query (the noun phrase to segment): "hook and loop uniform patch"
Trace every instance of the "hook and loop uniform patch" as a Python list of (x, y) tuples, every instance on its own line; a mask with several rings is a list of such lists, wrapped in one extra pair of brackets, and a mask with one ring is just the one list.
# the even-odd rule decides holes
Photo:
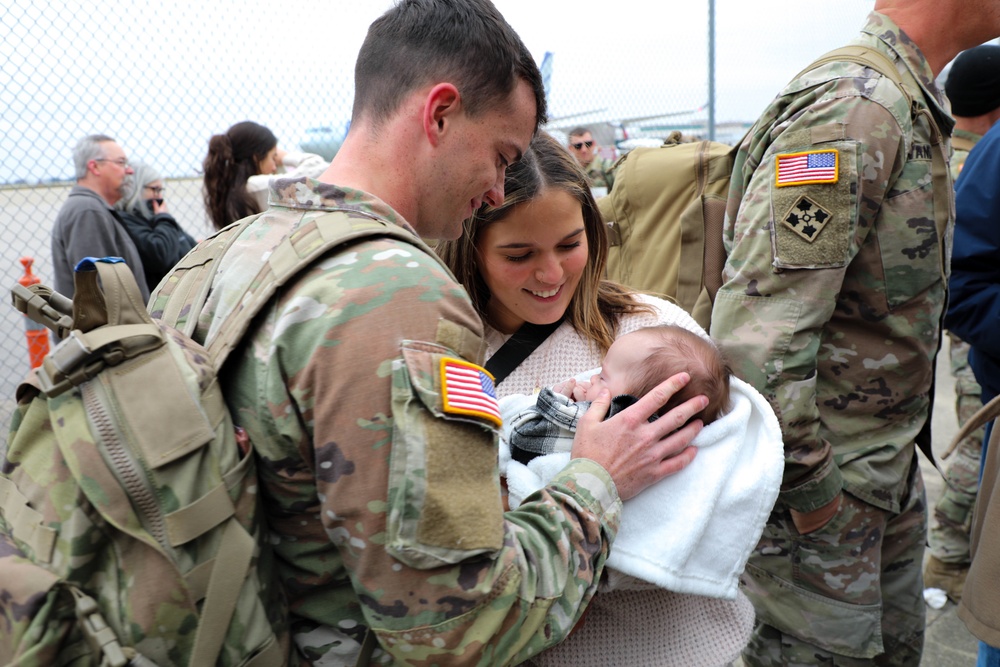
[(480, 366), (460, 359), (443, 356), (440, 360), (440, 383), (443, 402), (443, 411), (447, 413), (476, 417), (489, 421), (499, 427), (502, 423), (493, 377), (490, 373)]
[(782, 223), (811, 244), (819, 235), (828, 222), (832, 219), (832, 213), (821, 206), (807, 196), (802, 196), (788, 211), (782, 219)]
[(776, 152), (768, 174), (771, 224), (772, 268), (777, 271), (788, 269), (821, 269), (845, 266), (851, 256), (851, 247), (858, 211), (856, 192), (859, 179), (857, 168), (859, 150), (856, 142), (840, 138), (844, 128), (836, 127), (831, 131), (822, 127), (783, 136), (785, 152)]

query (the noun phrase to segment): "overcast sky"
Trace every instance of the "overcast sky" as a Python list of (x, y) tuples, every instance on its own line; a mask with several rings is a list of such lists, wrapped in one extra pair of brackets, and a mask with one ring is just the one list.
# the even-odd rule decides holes
[[(269, 125), (286, 147), (300, 140), (306, 127), (343, 122), (350, 114), (353, 64), (368, 25), (392, 3), (385, 0), (0, 0), (0, 134), (6, 141), (0, 160), (0, 183), (14, 177), (43, 179), (70, 172), (68, 150), (81, 135), (103, 131), (117, 137), (133, 152), (155, 158), (169, 175), (191, 175), (198, 170), (209, 136), (246, 117)], [(708, 0), (651, 2), (646, 0), (494, 0), (539, 62), (547, 50), (555, 53), (550, 110), (553, 116), (594, 108), (606, 109), (610, 118), (698, 109), (708, 101)], [(716, 0), (716, 121), (751, 121), (794, 74), (815, 57), (854, 38), (874, 3), (870, 0)]]

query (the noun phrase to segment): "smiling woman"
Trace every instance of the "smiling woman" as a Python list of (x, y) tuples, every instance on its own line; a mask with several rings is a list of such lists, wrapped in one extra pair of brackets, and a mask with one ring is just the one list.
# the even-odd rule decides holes
[[(504, 185), (505, 200), (497, 206), (484, 205), (466, 224), (461, 240), (439, 243), (438, 252), (469, 293), (485, 324), (487, 369), (494, 373), (498, 398), (531, 393), (598, 366), (610, 346), (621, 336), (653, 324), (676, 324), (707, 339), (707, 335), (686, 312), (669, 302), (633, 292), (603, 278), (609, 245), (606, 231), (586, 178), (574, 158), (550, 136), (540, 132), (523, 158), (508, 169)], [(535, 657), (535, 664), (583, 667), (618, 663), (672, 665), (723, 664), (734, 659), (749, 637), (753, 616), (749, 601), (741, 594), (733, 601), (676, 593), (608, 569), (585, 619), (564, 643)]]

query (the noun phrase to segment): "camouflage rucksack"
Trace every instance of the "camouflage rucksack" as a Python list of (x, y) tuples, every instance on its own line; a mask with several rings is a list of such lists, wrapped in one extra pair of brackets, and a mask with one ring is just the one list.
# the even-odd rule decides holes
[(262, 541), (254, 459), (248, 443), (240, 442), (216, 379), (224, 361), (277, 288), (335, 246), (367, 236), (396, 236), (414, 241), (406, 231), (379, 220), (326, 215), (297, 230), (263, 261), (258, 278), (216, 336), (203, 347), (190, 339), (220, 258), (255, 216), (229, 226), (191, 251), (159, 286), (157, 320), (148, 315), (130, 271), (118, 259), (84, 260), (77, 268), (73, 302), (40, 285), (14, 288), (18, 308), (65, 338), (17, 390), (18, 405), (7, 446), (0, 456), (0, 663), (28, 666), (75, 665), (242, 666), (284, 665), (289, 656), (286, 610), (276, 582), (271, 578), (271, 552)]

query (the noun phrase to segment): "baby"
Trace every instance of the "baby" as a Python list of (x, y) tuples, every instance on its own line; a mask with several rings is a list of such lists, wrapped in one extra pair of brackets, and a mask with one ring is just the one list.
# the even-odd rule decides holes
[(589, 382), (571, 379), (539, 392), (532, 416), (521, 415), (512, 426), (509, 438), (512, 459), (524, 464), (536, 457), (549, 453), (570, 451), (577, 422), (603, 387), (608, 387), (613, 398), (608, 418), (629, 406), (666, 379), (680, 372), (687, 372), (691, 378), (688, 384), (672, 397), (651, 420), (698, 395), (705, 395), (709, 400), (708, 405), (693, 417), (708, 425), (727, 411), (730, 401), (730, 370), (716, 347), (700, 336), (679, 326), (661, 325), (643, 328), (618, 338), (606, 353), (599, 373), (592, 376)]

